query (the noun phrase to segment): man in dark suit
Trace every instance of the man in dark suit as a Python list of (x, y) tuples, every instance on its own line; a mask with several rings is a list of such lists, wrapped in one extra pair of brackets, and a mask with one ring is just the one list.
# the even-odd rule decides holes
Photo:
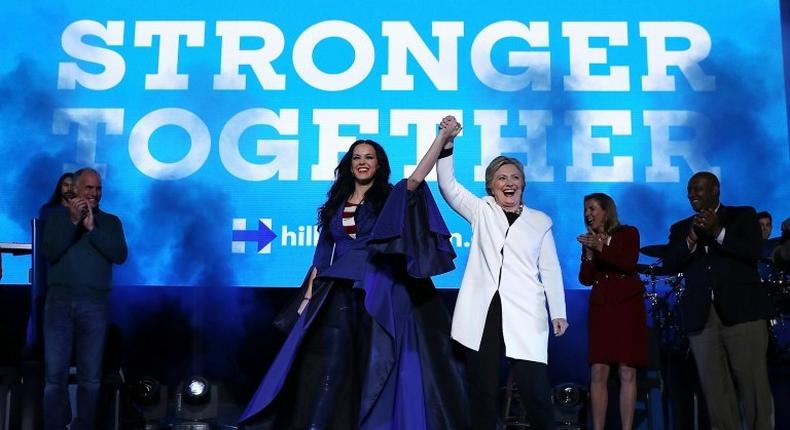
[(697, 366), (713, 429), (728, 430), (740, 429), (743, 422), (748, 429), (772, 429), (772, 399), (767, 372), (766, 358), (768, 335), (766, 319), (772, 310), (767, 292), (761, 283), (756, 264), (761, 254), (762, 236), (755, 209), (748, 207), (729, 207), (719, 204), (720, 186), (717, 176), (708, 172), (701, 172), (692, 176), (688, 183), (687, 194), (691, 205), (696, 214), (673, 225), (670, 231), (670, 242), (663, 264), (674, 273), (684, 273), (686, 286), (682, 301), (683, 318)]

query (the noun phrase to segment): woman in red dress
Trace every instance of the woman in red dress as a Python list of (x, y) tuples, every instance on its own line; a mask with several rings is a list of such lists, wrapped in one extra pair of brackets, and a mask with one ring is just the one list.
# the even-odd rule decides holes
[(635, 227), (619, 224), (615, 202), (611, 197), (602, 193), (594, 193), (584, 197), (584, 217), (588, 232), (576, 238), (583, 246), (579, 280), (583, 285), (592, 286), (589, 307), (589, 362), (591, 366), (591, 404), (594, 430), (604, 429), (608, 397), (607, 384), (611, 364), (619, 365), (620, 394), (619, 401), (622, 429), (632, 429), (636, 393), (636, 368), (647, 365), (647, 336), (646, 315), (643, 297), (644, 288), (636, 272), (640, 244), (638, 231)]

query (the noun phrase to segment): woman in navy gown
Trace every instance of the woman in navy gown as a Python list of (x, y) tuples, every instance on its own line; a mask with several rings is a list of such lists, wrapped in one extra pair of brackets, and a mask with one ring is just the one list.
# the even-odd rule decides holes
[[(449, 335), (449, 316), (429, 277), (452, 270), (455, 254), (449, 242), (449, 234), (424, 179), (433, 166), (437, 154), (426, 154), (411, 176), (394, 186), (389, 184), (390, 168), (386, 153), (378, 143), (370, 140), (359, 140), (353, 143), (335, 170), (336, 178), (319, 213), (318, 225), (321, 232), (312, 265), (305, 277), (299, 296), (274, 323), (290, 333), (241, 418), (246, 428), (289, 429), (467, 429), (467, 408), (462, 371), (455, 359)], [(436, 139), (446, 139), (449, 132), (443, 130)]]

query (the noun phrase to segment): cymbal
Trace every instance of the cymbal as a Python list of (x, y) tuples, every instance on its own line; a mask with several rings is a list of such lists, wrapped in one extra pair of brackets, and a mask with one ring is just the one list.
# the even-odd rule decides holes
[(643, 254), (652, 257), (659, 258), (663, 258), (666, 253), (668, 245), (648, 245), (641, 248), (640, 251)]
[(641, 264), (637, 264), (636, 269), (637, 273), (648, 275), (654, 275), (661, 276), (670, 275), (674, 275), (677, 273), (672, 273), (667, 270), (661, 266), (653, 265)]

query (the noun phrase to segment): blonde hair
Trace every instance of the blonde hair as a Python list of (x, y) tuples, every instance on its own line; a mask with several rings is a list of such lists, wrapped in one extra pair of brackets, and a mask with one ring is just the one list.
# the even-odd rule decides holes
[[(502, 167), (509, 164), (515, 166), (521, 175), (522, 179), (522, 182), (526, 182), (523, 165), (519, 160), (511, 157), (502, 156), (498, 156), (492, 160), (487, 167), (485, 173), (485, 187), (488, 195), (493, 196), (491, 189), (491, 184), (494, 180), (494, 174)], [(524, 190), (522, 186), (522, 196)]]

